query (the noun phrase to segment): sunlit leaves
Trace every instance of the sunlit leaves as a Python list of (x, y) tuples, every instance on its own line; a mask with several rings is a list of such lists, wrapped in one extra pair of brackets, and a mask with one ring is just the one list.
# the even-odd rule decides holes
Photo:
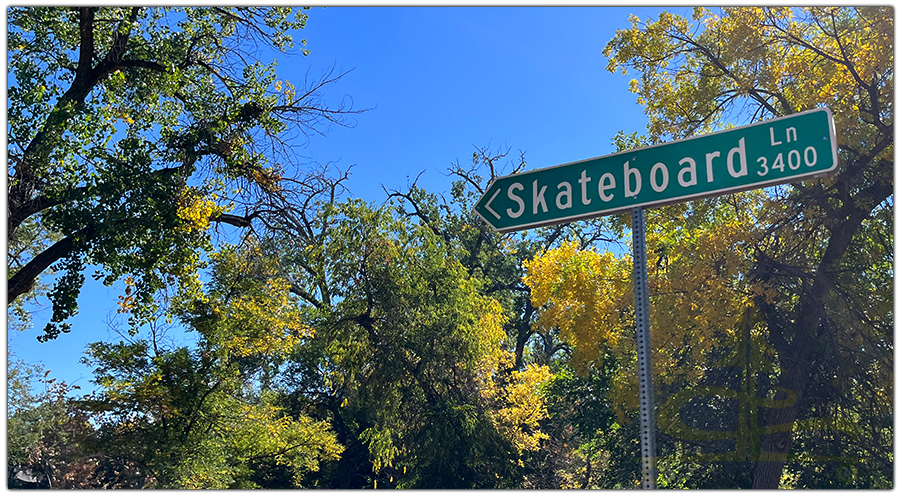
[(616, 349), (622, 335), (620, 319), (632, 297), (629, 293), (630, 277), (630, 259), (618, 259), (610, 252), (579, 251), (575, 243), (568, 243), (558, 248), (546, 251), (525, 264), (527, 271), (524, 281), (532, 289), (532, 302), (541, 309), (534, 327), (546, 331), (557, 328), (561, 338), (574, 348), (572, 363), (582, 371), (605, 351)]
[[(284, 51), (292, 47), (292, 31), (304, 28), (307, 17), (304, 9), (223, 7), (191, 8), (67, 8), (21, 7), (9, 11), (10, 86), (9, 91), (9, 236), (13, 240), (22, 224), (36, 218), (66, 243), (11, 278), (10, 292), (12, 299), (32, 289), (37, 278), (52, 264), (65, 258), (68, 271), (57, 283), (51, 296), (54, 315), (43, 339), (51, 339), (68, 328), (64, 322), (75, 310), (81, 283), (75, 276), (84, 265), (94, 265), (107, 285), (124, 276), (135, 277), (133, 300), (141, 306), (128, 308), (137, 326), (152, 317), (151, 297), (163, 287), (196, 274), (201, 253), (211, 250), (208, 221), (241, 204), (246, 214), (259, 214), (258, 204), (273, 202), (267, 195), (281, 195), (284, 176), (303, 177), (303, 173), (281, 166), (294, 158), (288, 125), (302, 131), (322, 121), (339, 124), (345, 108), (330, 109), (315, 91), (337, 78), (326, 77), (299, 92), (289, 83), (275, 77), (275, 62), (257, 57), (264, 50)], [(253, 221), (233, 217), (235, 224), (245, 228)], [(44, 250), (55, 241), (41, 241)]]
[[(541, 430), (541, 424), (548, 416), (546, 404), (542, 391), (543, 385), (551, 379), (549, 366), (532, 364), (521, 371), (512, 371), (498, 383), (490, 380), (482, 390), (488, 397), (492, 398), (497, 408), (490, 413), (498, 429), (513, 445), (518, 452), (537, 450), (542, 442), (550, 437)], [(513, 362), (510, 355), (506, 363)]]
[[(686, 378), (695, 381), (701, 376), (709, 354), (725, 339), (734, 337), (735, 321), (751, 303), (755, 290), (764, 295), (769, 292), (758, 285), (752, 290), (741, 281), (747, 270), (745, 249), (753, 228), (752, 219), (724, 205), (702, 217), (699, 204), (689, 224), (677, 216), (684, 205), (676, 205), (649, 216), (647, 238), (651, 303), (651, 337), (655, 375), (660, 383), (669, 383)], [(543, 253), (526, 263), (525, 283), (531, 288), (533, 301), (540, 313), (534, 327), (544, 331), (553, 331), (574, 348), (570, 362), (582, 373), (610, 354), (628, 359), (616, 374), (613, 394), (619, 414), (637, 404), (633, 366), (633, 294), (631, 257), (578, 249), (575, 244), (570, 243)], [(752, 211), (752, 195), (734, 198), (737, 207)]]
[(211, 429), (211, 436), (187, 454), (176, 466), (178, 473), (172, 486), (190, 489), (254, 488), (258, 486), (249, 479), (249, 466), (258, 461), (269, 460), (277, 464), (288, 466), (293, 473), (295, 484), (299, 484), (305, 472), (318, 470), (320, 461), (335, 459), (343, 449), (329, 433), (329, 426), (303, 415), (296, 419), (283, 414), (282, 409), (273, 404), (274, 395), (266, 392), (260, 400), (247, 404), (239, 399), (219, 400), (220, 417)]
[(211, 218), (223, 214), (224, 208), (216, 205), (214, 201), (200, 197), (196, 191), (186, 187), (181, 196), (176, 213), (178, 217), (182, 222), (182, 229), (189, 232), (198, 231), (202, 231), (208, 228)]
[[(608, 70), (625, 72), (629, 67), (642, 76), (631, 85), (650, 118), (649, 130), (655, 142), (740, 123), (742, 112), (754, 117), (778, 116), (826, 105), (835, 111), (837, 130), (854, 130), (856, 121), (872, 121), (866, 86), (881, 88), (886, 79), (892, 76), (891, 46), (892, 42), (892, 19), (884, 9), (851, 10), (836, 8), (756, 8), (736, 7), (723, 9), (720, 14), (704, 9), (696, 9), (691, 20), (663, 12), (657, 21), (644, 22), (633, 16), (631, 29), (619, 30), (603, 51), (609, 57)], [(883, 89), (885, 104), (892, 99), (892, 86)]]
[(534, 449), (544, 437), (539, 424), (546, 412), (539, 387), (550, 375), (545, 367), (535, 366), (521, 372), (514, 369), (514, 355), (505, 348), (507, 313), (498, 301), (483, 294), (484, 282), (467, 270), (457, 258), (458, 251), (429, 227), (398, 216), (397, 206), (370, 207), (356, 200), (324, 208), (323, 214), (330, 218), (320, 244), (289, 252), (296, 283), (324, 284), (306, 289), (307, 312), (316, 335), (301, 342), (295, 351), (296, 371), (308, 374), (299, 390), (318, 395), (310, 401), (324, 405), (352, 430), (344, 444), (349, 448), (364, 447), (369, 470), (358, 472), (372, 478), (364, 484), (395, 487), (466, 487), (508, 484), (519, 453)]
[(262, 460), (287, 466), (298, 482), (305, 472), (317, 470), (319, 462), (336, 458), (341, 450), (327, 424), (302, 415), (295, 417), (287, 416), (276, 403), (276, 395), (270, 391), (252, 391), (244, 385), (249, 382), (229, 361), (215, 358), (207, 352), (191, 352), (184, 348), (163, 352), (152, 350), (147, 342), (141, 341), (130, 345), (98, 343), (90, 345), (89, 362), (94, 365), (100, 389), (84, 403), (93, 413), (103, 444), (102, 452), (117, 454), (127, 463), (138, 466), (163, 487), (198, 488), (256, 487), (251, 478), (250, 466)]

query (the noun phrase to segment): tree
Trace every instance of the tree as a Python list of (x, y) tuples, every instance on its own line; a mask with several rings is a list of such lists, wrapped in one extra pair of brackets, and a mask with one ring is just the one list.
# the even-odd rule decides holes
[(619, 359), (611, 354), (606, 354), (602, 363), (579, 374), (565, 358), (555, 361), (552, 367), (554, 375), (543, 388), (549, 415), (542, 427), (549, 437), (526, 463), (531, 467), (526, 476), (532, 488), (568, 488), (632, 489), (640, 486), (639, 420), (634, 410), (627, 411), (627, 419), (619, 418), (615, 406), (615, 400), (610, 394), (613, 379), (618, 369)]
[(282, 385), (291, 392), (294, 407), (328, 417), (347, 450), (334, 470), (319, 483), (335, 487), (389, 487), (450, 488), (515, 486), (518, 476), (516, 462), (522, 452), (536, 447), (542, 436), (539, 424), (545, 409), (537, 388), (550, 374), (539, 366), (515, 371), (513, 355), (505, 350), (504, 312), (500, 303), (480, 292), (484, 284), (461, 264), (453, 247), (427, 227), (399, 216), (396, 206), (370, 207), (358, 201), (334, 203), (327, 195), (316, 224), (305, 233), (317, 237), (317, 245), (282, 245), (284, 268), (305, 304), (304, 315), (316, 333), (300, 342), (292, 355), (293, 362)]
[[(449, 196), (429, 193), (413, 184), (404, 191), (388, 190), (390, 198), (399, 202), (401, 212), (412, 220), (427, 227), (452, 248), (454, 254), (472, 275), (479, 278), (483, 293), (494, 298), (504, 306), (508, 316), (504, 326), (507, 333), (507, 344), (514, 352), (517, 369), (539, 366), (552, 372), (541, 390), (550, 414), (541, 423), (541, 432), (545, 435), (538, 448), (527, 451), (522, 458), (524, 476), (521, 483), (523, 487), (547, 488), (632, 485), (626, 477), (638, 469), (626, 465), (622, 474), (615, 477), (606, 468), (606, 453), (600, 451), (603, 446), (618, 447), (634, 429), (622, 427), (622, 432), (607, 426), (603, 438), (595, 439), (595, 427), (575, 426), (579, 431), (573, 434), (572, 411), (549, 407), (554, 401), (581, 402), (608, 397), (608, 389), (600, 392), (597, 388), (608, 374), (596, 372), (570, 373), (565, 365), (579, 351), (570, 338), (563, 338), (551, 329), (537, 328), (539, 307), (533, 299), (536, 292), (529, 282), (522, 280), (528, 261), (541, 252), (571, 243), (580, 249), (607, 244), (615, 245), (623, 230), (609, 219), (594, 219), (510, 234), (497, 234), (474, 213), (473, 207), (492, 180), (505, 173), (519, 171), (527, 166), (522, 152), (516, 161), (509, 161), (509, 151), (494, 152), (484, 148), (477, 148), (469, 166), (455, 161), (447, 172), (454, 180)], [(622, 453), (613, 452), (614, 460), (628, 461)], [(560, 377), (567, 382), (557, 382)]]
[[(288, 414), (280, 402), (279, 388), (272, 385), (272, 378), (298, 341), (312, 331), (302, 323), (287, 282), (274, 275), (271, 258), (264, 257), (258, 244), (251, 237), (240, 247), (227, 247), (213, 255), (210, 283), (200, 291), (184, 289), (172, 300), (171, 311), (200, 336), (196, 348), (172, 347), (163, 332), (166, 323), (155, 324), (148, 337), (116, 343), (99, 342), (90, 344), (86, 361), (95, 367), (96, 383), (102, 388), (80, 403), (98, 423), (97, 454), (118, 459), (118, 471), (130, 469), (143, 479), (142, 485), (169, 488), (241, 488), (298, 486), (307, 474), (318, 470), (320, 463), (336, 459), (342, 450), (328, 424), (305, 414)], [(271, 478), (272, 470), (282, 473)]]
[[(816, 442), (841, 442), (830, 450), (842, 458), (858, 458), (859, 477), (849, 485), (885, 487), (892, 484), (891, 456), (886, 454), (892, 434), (884, 425), (892, 419), (892, 297), (889, 292), (892, 279), (893, 134), (892, 121), (893, 75), (893, 18), (888, 8), (729, 8), (717, 14), (698, 7), (690, 19), (663, 12), (657, 21), (644, 22), (632, 17), (632, 27), (618, 32), (605, 49), (611, 71), (634, 69), (640, 76), (631, 83), (649, 117), (647, 142), (654, 143), (717, 129), (733, 123), (776, 117), (824, 105), (834, 111), (841, 163), (835, 176), (756, 192), (661, 208), (658, 224), (650, 223), (650, 262), (656, 262), (654, 322), (689, 329), (684, 339), (704, 330), (708, 345), (676, 342), (654, 362), (663, 376), (681, 363), (689, 372), (706, 357), (737, 346), (742, 326), (773, 349), (774, 372), (751, 382), (774, 393), (773, 402), (750, 416), (765, 433), (759, 442), (752, 485), (757, 488), (812, 484), (822, 470)], [(856, 443), (823, 423), (849, 422), (860, 429)], [(677, 278), (689, 278), (696, 286), (685, 289)], [(756, 312), (742, 317), (747, 306)], [(788, 462), (793, 474), (783, 474)]]
[(80, 388), (50, 377), (51, 372), (38, 365), (29, 365), (11, 355), (7, 371), (7, 471), (9, 488), (43, 488), (62, 489), (98, 487), (97, 472), (104, 464), (85, 450), (85, 446), (91, 443), (95, 436), (88, 414), (69, 403), (69, 391)]
[[(413, 183), (403, 192), (399, 190), (386, 190), (391, 200), (399, 201), (402, 214), (424, 225), (453, 247), (460, 260), (469, 272), (483, 280), (485, 293), (497, 299), (510, 314), (506, 326), (516, 357), (516, 366), (520, 368), (529, 361), (550, 366), (550, 359), (569, 346), (532, 328), (535, 310), (530, 298), (531, 290), (522, 281), (525, 262), (544, 249), (551, 248), (568, 240), (577, 240), (582, 248), (603, 242), (616, 243), (615, 237), (622, 233), (603, 219), (574, 222), (519, 233), (497, 234), (474, 213), (473, 208), (493, 180), (502, 175), (521, 171), (527, 166), (523, 152), (515, 163), (509, 159), (509, 150), (495, 152), (485, 148), (477, 148), (468, 167), (456, 160), (446, 173), (454, 179), (449, 197), (427, 192)], [(530, 351), (532, 358), (525, 354)]]
[(211, 221), (246, 229), (255, 223), (264, 228), (277, 225), (276, 220), (290, 211), (289, 201), (295, 189), (290, 177), (302, 181), (305, 173), (295, 170), (297, 135), (322, 132), (330, 123), (345, 123), (347, 107), (328, 108), (318, 94), (321, 87), (340, 78), (330, 73), (300, 89), (276, 77), (275, 64), (258, 61), (257, 50), (289, 51), (293, 47), (292, 32), (305, 26), (306, 12), (287, 8), (65, 8), (21, 7), (8, 10), (9, 89), (8, 130), (8, 239), (11, 244), (8, 295), (11, 305), (34, 289), (42, 273), (52, 269), (60, 274), (49, 293), (53, 314), (40, 340), (49, 340), (68, 330), (65, 320), (75, 313), (86, 266), (94, 266), (106, 285), (128, 275), (134, 277), (135, 317), (150, 317), (152, 294), (166, 283), (196, 274), (200, 252), (211, 250), (208, 231)]

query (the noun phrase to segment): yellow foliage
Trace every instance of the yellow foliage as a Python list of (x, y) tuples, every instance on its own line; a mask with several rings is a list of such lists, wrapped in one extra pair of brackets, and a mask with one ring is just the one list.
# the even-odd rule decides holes
[(123, 280), (126, 285), (126, 288), (123, 295), (119, 295), (117, 313), (121, 314), (129, 312), (137, 306), (132, 288), (135, 284), (134, 278), (130, 276), (126, 276)]
[(179, 488), (214, 488), (233, 487), (234, 471), (231, 466), (220, 461), (228, 455), (240, 461), (251, 461), (251, 457), (268, 456), (273, 458), (275, 463), (289, 467), (292, 471), (297, 485), (305, 472), (318, 470), (319, 461), (336, 459), (343, 450), (326, 422), (314, 421), (303, 414), (295, 418), (284, 415), (283, 408), (273, 404), (272, 393), (264, 393), (260, 401), (249, 405), (229, 395), (219, 402), (220, 413), (213, 427), (213, 435), (199, 446), (197, 451), (202, 457), (189, 457), (190, 463), (185, 465), (186, 476), (179, 479)]
[(179, 198), (177, 211), (177, 215), (181, 223), (180, 229), (186, 232), (204, 231), (209, 225), (210, 219), (220, 215), (224, 212), (225, 208), (217, 205), (214, 201), (201, 196), (199, 192), (192, 188), (186, 187)]
[(252, 175), (257, 184), (264, 190), (270, 192), (275, 192), (280, 191), (281, 188), (280, 183), (282, 179), (282, 175), (280, 171), (276, 169), (252, 169)]
[[(477, 341), (477, 365), (476, 369), (479, 394), (488, 405), (488, 414), (495, 428), (512, 443), (518, 452), (537, 450), (541, 440), (547, 438), (546, 434), (540, 431), (540, 420), (548, 416), (545, 400), (539, 391), (540, 386), (550, 378), (549, 366), (531, 365), (521, 371), (513, 370), (514, 355), (501, 347), (508, 334), (503, 327), (506, 321), (502, 306), (497, 300), (472, 293), (473, 308), (479, 320), (471, 325), (467, 336)], [(473, 283), (465, 282), (460, 286), (474, 293)]]
[(303, 323), (299, 310), (289, 295), (289, 284), (283, 279), (270, 278), (266, 282), (261, 293), (235, 299), (229, 303), (213, 308), (223, 316), (223, 322), (221, 330), (226, 338), (221, 339), (221, 345), (238, 357), (266, 355), (281, 358), (288, 355), (297, 342), (303, 337), (312, 335), (312, 329)]
[[(751, 287), (740, 280), (747, 272), (747, 260), (741, 250), (752, 237), (755, 226), (750, 217), (735, 217), (726, 223), (685, 228), (677, 225), (685, 219), (673, 216), (672, 209), (649, 212), (647, 237), (653, 374), (658, 383), (667, 384), (679, 380), (698, 381), (706, 356), (725, 339), (735, 338), (737, 322), (756, 294), (770, 299), (775, 291), (757, 285)], [(637, 409), (636, 355), (634, 351), (633, 268), (631, 256), (578, 249), (576, 243), (568, 243), (543, 253), (526, 263), (525, 283), (532, 289), (532, 300), (539, 313), (533, 327), (545, 332), (556, 332), (559, 338), (574, 347), (570, 364), (582, 373), (592, 364), (600, 364), (604, 353), (615, 354), (622, 362), (613, 377), (612, 397), (621, 418), (625, 409)]]
[(575, 368), (583, 373), (589, 364), (600, 359), (604, 351), (618, 348), (621, 336), (621, 315), (634, 299), (629, 292), (631, 267), (630, 257), (616, 258), (611, 252), (603, 253), (578, 250), (576, 243), (571, 242), (545, 252), (525, 263), (526, 275), (523, 280), (531, 289), (533, 305), (541, 311), (533, 327), (546, 333), (556, 328), (560, 337), (574, 348), (572, 363)]
[(550, 379), (551, 375), (548, 365), (535, 365), (527, 366), (524, 371), (513, 371), (509, 376), (505, 386), (500, 390), (491, 391), (490, 396), (494, 397), (499, 406), (491, 415), (495, 426), (514, 446), (518, 452), (537, 450), (542, 439), (548, 439), (548, 435), (540, 431), (540, 420), (549, 417), (543, 396), (539, 392), (540, 386)]
[[(506, 320), (501, 304), (496, 299), (473, 295), (473, 309), (479, 320), (471, 326), (473, 331), (470, 337), (477, 342), (476, 346), (481, 356), (482, 363), (495, 368), (501, 363), (501, 358), (508, 354), (502, 349), (501, 344), (506, 337), (506, 333), (503, 327)], [(465, 285), (472, 287), (471, 282)]]

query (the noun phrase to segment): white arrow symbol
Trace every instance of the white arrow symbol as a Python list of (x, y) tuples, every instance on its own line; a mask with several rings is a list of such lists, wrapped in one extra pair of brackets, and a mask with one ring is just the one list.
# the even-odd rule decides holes
[(490, 204), (502, 190), (498, 189), (490, 199), (489, 199), (485, 205), (485, 209), (489, 211), (492, 214), (498, 219), (501, 219), (501, 216), (490, 207)]

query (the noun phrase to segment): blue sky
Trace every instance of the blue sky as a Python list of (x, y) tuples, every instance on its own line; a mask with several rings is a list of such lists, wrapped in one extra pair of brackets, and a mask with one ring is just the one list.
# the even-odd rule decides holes
[[(514, 160), (522, 149), (529, 168), (542, 168), (613, 153), (611, 141), (617, 131), (644, 131), (645, 116), (627, 87), (631, 77), (607, 72), (603, 48), (617, 30), (630, 26), (628, 14), (656, 18), (660, 8), (642, 7), (428, 7), (332, 7), (310, 9), (307, 27), (295, 37), (306, 38), (310, 56), (279, 57), (278, 73), (299, 86), (307, 76), (314, 79), (331, 69), (351, 72), (325, 90), (326, 100), (333, 105), (343, 99), (352, 99), (355, 108), (372, 110), (356, 116), (354, 128), (333, 127), (325, 136), (312, 136), (303, 152), (311, 162), (332, 163), (341, 168), (354, 165), (348, 185), (352, 195), (374, 203), (385, 199), (381, 186), (401, 189), (422, 172), (420, 185), (434, 192), (449, 192), (451, 179), (443, 175), (455, 160), (467, 166), (476, 148), (510, 149)], [(49, 317), (49, 310), (36, 312), (33, 330), (9, 332), (10, 351), (27, 362), (44, 364), (59, 379), (87, 387), (92, 374), (89, 368), (79, 363), (87, 342), (119, 339), (107, 323), (125, 321), (114, 316), (116, 301), (124, 286), (106, 288), (88, 277), (79, 301), (80, 312), (72, 322), (72, 333), (41, 345), (35, 340)], [(672, 12), (685, 13), (689, 7), (672, 7)]]
[(524, 150), (529, 166), (538, 168), (611, 153), (610, 140), (617, 130), (642, 130), (644, 115), (627, 89), (629, 77), (607, 73), (602, 49), (617, 29), (627, 27), (629, 12), (645, 17), (659, 9), (597, 8), (398, 8), (341, 8), (313, 9), (305, 34), (311, 54), (302, 62), (284, 70), (303, 72), (307, 63), (312, 74), (333, 65), (339, 70), (354, 70), (332, 88), (336, 95), (350, 94), (357, 107), (375, 109), (358, 117), (356, 128), (334, 130), (326, 138), (313, 138), (307, 150), (315, 160), (355, 165), (350, 186), (355, 194), (365, 199), (381, 196), (380, 183), (392, 188), (405, 186), (406, 178), (425, 170), (423, 177), (429, 188), (440, 190), (449, 187), (443, 173), (456, 158), (467, 164), (475, 146)]

